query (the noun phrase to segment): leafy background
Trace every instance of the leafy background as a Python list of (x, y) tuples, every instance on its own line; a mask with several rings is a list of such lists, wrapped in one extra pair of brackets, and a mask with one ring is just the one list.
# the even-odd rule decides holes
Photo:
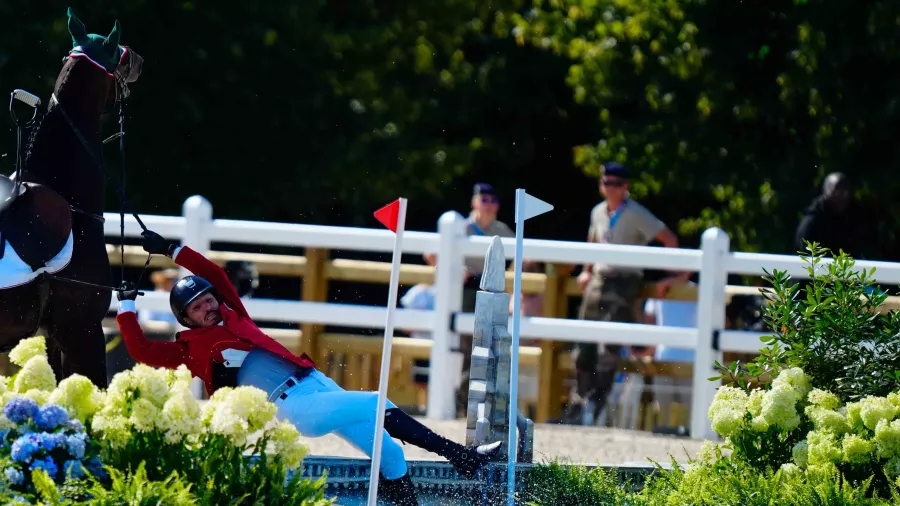
[[(866, 213), (859, 226), (870, 229), (866, 257), (890, 260), (897, 257), (898, 182), (895, 173), (900, 5), (892, 2), (667, 0), (437, 0), (432, 2), (353, 0), (288, 2), (182, 1), (169, 2), (81, 0), (71, 2), (0, 0), (0, 83), (8, 89), (20, 87), (47, 97), (70, 43), (64, 20), (70, 3), (91, 32), (107, 33), (116, 18), (123, 23), (123, 41), (145, 57), (145, 69), (129, 104), (127, 156), (128, 192), (139, 212), (177, 215), (185, 198), (200, 193), (212, 201), (216, 217), (376, 227), (370, 212), (401, 194), (411, 199), (411, 229), (432, 230), (444, 210), (467, 211), (472, 182), (491, 180), (505, 197), (500, 218), (512, 222), (512, 193), (519, 186), (556, 205), (554, 213), (536, 219), (528, 235), (582, 241), (591, 207), (600, 201), (595, 180), (599, 161), (617, 158), (638, 173), (633, 193), (679, 233), (684, 244), (696, 247), (701, 231), (712, 224), (725, 228), (735, 249), (791, 253), (793, 229), (827, 173), (838, 169), (852, 175)], [(15, 137), (11, 128), (0, 140), (0, 171), (11, 172)], [(106, 154), (112, 170), (119, 170), (111, 145)], [(119, 204), (109, 188), (110, 211)]]

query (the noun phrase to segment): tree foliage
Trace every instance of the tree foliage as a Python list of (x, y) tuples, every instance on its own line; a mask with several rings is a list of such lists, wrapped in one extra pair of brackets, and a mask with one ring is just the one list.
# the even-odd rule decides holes
[[(829, 0), (774, 0), (759, 2), (736, 2), (724, 0), (536, 0), (531, 8), (505, 14), (497, 25), (498, 35), (510, 34), (521, 44), (543, 48), (571, 60), (567, 81), (577, 101), (596, 105), (603, 132), (597, 140), (578, 147), (576, 161), (585, 171), (595, 173), (600, 162), (613, 159), (625, 162), (642, 173), (634, 192), (639, 196), (668, 191), (712, 196), (706, 208), (682, 217), (679, 226), (681, 233), (695, 232), (711, 225), (723, 226), (732, 236), (732, 247), (784, 252), (802, 210), (828, 171), (844, 171), (859, 183), (858, 195), (869, 202), (876, 214), (896, 219), (898, 182), (890, 175), (898, 154), (896, 146), (898, 111), (896, 64), (900, 58), (900, 3), (886, 1), (844, 2)], [(896, 240), (894, 227), (885, 223), (878, 232), (883, 241)]]
[[(145, 57), (144, 74), (132, 87), (127, 124), (128, 192), (138, 210), (167, 214), (178, 213), (185, 198), (199, 193), (212, 200), (216, 215), (257, 219), (372, 226), (371, 211), (402, 194), (414, 200), (417, 212), (410, 216), (411, 226), (433, 229), (438, 215), (446, 209), (466, 210), (475, 173), (491, 179), (510, 196), (522, 169), (540, 163), (537, 158), (556, 155), (573, 176), (582, 177), (566, 158), (572, 147), (568, 131), (585, 132), (564, 81), (567, 64), (560, 58), (493, 37), (494, 10), (519, 8), (520, 0), (488, 4), (474, 0), (443, 0), (431, 3), (358, 0), (315, 0), (303, 2), (250, 2), (190, 0), (171, 2), (83, 0), (71, 4), (91, 32), (106, 33), (116, 17), (122, 22), (123, 42)], [(66, 3), (49, 0), (36, 9), (26, 0), (0, 0), (0, 83), (48, 96), (70, 43), (65, 24)], [(0, 137), (0, 153), (13, 153), (14, 134)], [(118, 158), (111, 144), (105, 154), (112, 171), (118, 170)], [(11, 171), (12, 157), (0, 159), (0, 171)], [(590, 202), (574, 212), (587, 218)], [(110, 190), (110, 209), (116, 209), (115, 194)], [(111, 116), (105, 130), (117, 128)]]

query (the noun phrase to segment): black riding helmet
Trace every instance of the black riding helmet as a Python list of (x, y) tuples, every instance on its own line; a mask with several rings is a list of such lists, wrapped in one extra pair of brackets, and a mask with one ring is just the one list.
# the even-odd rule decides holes
[(170, 307), (178, 322), (185, 327), (191, 327), (184, 318), (184, 314), (188, 306), (199, 297), (206, 293), (210, 293), (214, 296), (218, 298), (218, 294), (212, 284), (204, 278), (198, 276), (190, 275), (178, 281), (170, 292)]

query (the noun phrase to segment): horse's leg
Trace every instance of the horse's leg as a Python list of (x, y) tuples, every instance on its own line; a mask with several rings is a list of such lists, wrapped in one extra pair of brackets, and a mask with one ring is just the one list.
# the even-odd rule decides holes
[(62, 379), (76, 373), (85, 376), (100, 388), (105, 388), (107, 383), (105, 340), (102, 328), (102, 321), (109, 307), (110, 292), (96, 288), (73, 284), (54, 279), (50, 303), (47, 309), (48, 338), (54, 341), (62, 356)]
[(106, 365), (106, 345), (101, 323), (109, 311), (112, 294), (110, 290), (66, 281), (66, 279), (105, 286), (112, 285), (111, 273), (101, 225), (82, 215), (76, 215), (73, 219), (74, 248), (72, 258), (68, 266), (58, 273), (52, 283), (51, 300), (48, 309), (48, 328), (62, 354), (62, 364), (63, 378), (77, 373), (88, 378), (98, 387), (105, 388), (108, 383)]
[(62, 379), (77, 373), (88, 378), (99, 388), (106, 388), (108, 383), (106, 363), (105, 341), (101, 321), (89, 321), (84, 318), (55, 318), (51, 324), (49, 334), (61, 352)]
[(62, 365), (62, 359), (63, 361), (62, 353), (57, 343), (56, 339), (51, 336), (48, 329), (44, 328), (43, 331), (46, 338), (46, 342), (48, 361), (55, 375), (58, 382), (62, 380), (65, 376)]
[(4, 352), (8, 352), (22, 339), (32, 336), (39, 327), (39, 305), (38, 288), (34, 282), (27, 285), (13, 288), (6, 288), (0, 289), (0, 347)]

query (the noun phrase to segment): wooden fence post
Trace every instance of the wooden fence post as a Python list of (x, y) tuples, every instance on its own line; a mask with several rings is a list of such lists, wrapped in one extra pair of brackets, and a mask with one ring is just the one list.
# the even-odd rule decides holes
[[(535, 423), (545, 423), (548, 419), (557, 418), (561, 415), (560, 403), (561, 393), (561, 380), (557, 357), (560, 347), (554, 340), (542, 340), (540, 345), (541, 349), (539, 372), (539, 382), (538, 399)], [(544, 294), (543, 311), (545, 317), (556, 318), (563, 318), (567, 317), (568, 301), (566, 290), (567, 279), (571, 270), (570, 266), (549, 264), (546, 267), (546, 282)]]
[[(326, 275), (326, 268), (328, 260), (328, 249), (307, 248), (305, 253), (306, 259), (306, 269), (302, 284), (302, 300), (309, 302), (325, 302), (327, 297), (327, 289), (328, 281)], [(321, 325), (304, 323), (300, 325), (301, 331), (300, 352), (306, 352), (313, 360), (320, 361), (319, 337), (325, 328)], [(324, 368), (324, 363), (319, 365)]]

